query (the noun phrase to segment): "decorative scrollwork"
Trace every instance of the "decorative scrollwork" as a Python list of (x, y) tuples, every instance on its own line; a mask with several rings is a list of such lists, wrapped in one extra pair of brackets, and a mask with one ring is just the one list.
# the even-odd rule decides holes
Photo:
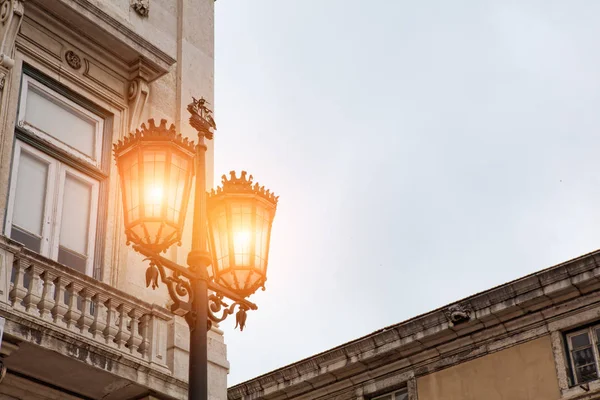
[[(224, 302), (223, 295), (216, 293), (208, 295), (208, 304), (209, 330), (212, 325), (212, 322), (218, 323), (224, 320), (235, 312), (235, 308), (238, 307), (239, 309), (236, 314), (236, 325), (234, 329), (239, 327), (242, 332), (246, 323), (247, 313), (247, 307), (241, 303), (235, 302), (230, 305)], [(219, 316), (215, 314), (222, 312), (223, 313)]]
[(150, 265), (146, 271), (146, 287), (152, 286), (153, 290), (159, 287), (158, 277), (164, 283), (174, 304), (171, 307), (172, 312), (179, 315), (185, 315), (190, 309), (193, 302), (193, 294), (189, 280), (177, 271), (173, 271), (170, 277), (166, 272), (164, 267), (159, 260), (150, 257), (144, 260), (150, 260)]
[[(242, 332), (245, 327), (248, 310), (256, 310), (257, 306), (239, 295), (190, 269), (184, 267), (150, 250), (138, 245), (133, 245), (134, 249), (146, 257), (144, 261), (149, 261), (149, 266), (146, 271), (146, 286), (155, 289), (159, 287), (159, 280), (166, 284), (171, 300), (175, 303), (171, 307), (172, 312), (180, 316), (184, 316), (191, 329), (195, 329), (197, 311), (199, 307), (207, 307), (207, 329), (211, 329), (213, 323), (219, 323), (235, 313), (236, 319), (236, 325), (234, 329), (239, 327)], [(208, 288), (207, 297), (195, 298), (192, 286), (197, 279), (206, 281)], [(224, 301), (226, 297), (234, 302), (230, 305)], [(172, 271), (169, 276), (166, 270)]]

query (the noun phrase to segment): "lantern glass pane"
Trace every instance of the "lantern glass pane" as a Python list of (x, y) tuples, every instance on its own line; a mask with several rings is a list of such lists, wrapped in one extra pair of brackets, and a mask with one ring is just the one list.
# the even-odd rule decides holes
[(234, 261), (236, 268), (250, 266), (251, 246), (253, 238), (252, 221), (252, 208), (251, 204), (245, 203), (238, 203), (231, 206), (231, 220)]
[(171, 188), (167, 187), (165, 180), (166, 164), (166, 150), (148, 150), (143, 151), (143, 162), (144, 166), (143, 173), (144, 181), (143, 185), (144, 195), (143, 195), (145, 215), (148, 218), (161, 218), (163, 215), (162, 211), (165, 204), (166, 194)]
[(255, 267), (261, 271), (264, 275), (267, 264), (267, 257), (269, 232), (270, 218), (270, 214), (267, 209), (257, 204), (256, 211), (256, 230), (255, 253)]
[(172, 188), (167, 194), (167, 220), (177, 223), (181, 216), (181, 208), (183, 204), (184, 197), (184, 192), (186, 188), (186, 182), (189, 180), (188, 173), (192, 169), (188, 158), (184, 158), (180, 153), (173, 153), (171, 156), (171, 160), (169, 181)]
[(132, 151), (120, 158), (121, 169), (122, 173), (123, 185), (125, 204), (125, 223), (128, 224), (139, 219), (140, 218), (139, 183), (138, 175), (139, 170), (138, 155), (138, 151)]
[(214, 223), (212, 229), (212, 233), (214, 241), (214, 258), (216, 262), (214, 265), (219, 272), (229, 268), (229, 247), (227, 223), (226, 212), (224, 207), (221, 207), (213, 212), (213, 219)]

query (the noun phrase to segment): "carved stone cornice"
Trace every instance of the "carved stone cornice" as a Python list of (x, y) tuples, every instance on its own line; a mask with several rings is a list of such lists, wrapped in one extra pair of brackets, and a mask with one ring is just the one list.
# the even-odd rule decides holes
[(137, 69), (139, 60), (143, 60), (147, 81), (151, 82), (168, 72), (171, 66), (175, 64), (176, 60), (173, 55), (169, 54), (133, 30), (121, 20), (115, 18), (107, 13), (94, 2), (90, 0), (27, 0), (42, 12), (50, 16), (66, 28), (71, 30), (82, 37), (112, 53), (119, 60), (130, 66), (130, 70)]
[(1, 40), (0, 45), (0, 65), (10, 69), (14, 64), (14, 59), (12, 58), (15, 42), (21, 23), (24, 13), (24, 0), (0, 0), (0, 36)]

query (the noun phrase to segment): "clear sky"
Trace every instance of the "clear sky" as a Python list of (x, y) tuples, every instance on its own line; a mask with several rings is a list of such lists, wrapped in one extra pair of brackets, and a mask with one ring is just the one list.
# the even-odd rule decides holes
[(600, 1), (470, 0), (220, 0), (216, 2), (216, 49), (215, 102), (217, 125), (215, 170), (218, 176), (232, 169), (245, 169), (281, 196), (273, 228), (267, 290), (251, 297), (260, 307), (248, 315), (247, 330), (233, 331), (233, 320), (223, 323), (231, 367), (230, 386), (382, 328), (600, 247)]

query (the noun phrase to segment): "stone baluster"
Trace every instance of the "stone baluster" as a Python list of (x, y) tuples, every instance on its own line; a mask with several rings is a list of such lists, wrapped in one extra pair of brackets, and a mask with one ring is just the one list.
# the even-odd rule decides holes
[(68, 306), (65, 302), (65, 296), (66, 286), (65, 277), (58, 276), (54, 281), (54, 305), (51, 311), (54, 323), (62, 327), (67, 327), (65, 316), (68, 310)]
[(103, 333), (107, 344), (111, 346), (116, 346), (115, 338), (118, 332), (117, 321), (118, 323), (118, 314), (114, 300), (109, 298), (105, 303), (107, 316), (106, 317), (106, 326)]
[(103, 294), (97, 293), (92, 297), (93, 311), (93, 321), (90, 327), (90, 333), (92, 338), (100, 341), (104, 342), (105, 332), (107, 325), (108, 316), (107, 309), (105, 302), (109, 299)]
[(152, 364), (159, 365), (165, 369), (167, 366), (167, 353), (168, 331), (167, 321), (157, 315), (153, 311), (150, 321), (148, 336), (150, 344), (149, 353), (149, 360)]
[(53, 321), (52, 311), (55, 305), (54, 293), (55, 291), (54, 281), (56, 278), (55, 274), (49, 271), (44, 271), (42, 275), (43, 287), (41, 298), (38, 304), (39, 313), (41, 318), (49, 321)]
[(25, 311), (25, 308), (22, 302), (24, 298), (27, 294), (27, 291), (24, 284), (26, 263), (27, 261), (16, 257), (13, 263), (13, 268), (12, 272), (14, 276), (14, 281), (13, 286), (9, 294), (9, 299), (13, 308), (21, 311)]
[(117, 310), (119, 314), (119, 318), (117, 328), (118, 330), (115, 336), (115, 341), (119, 349), (123, 348), (126, 345), (130, 335), (128, 331), (128, 314), (131, 310), (131, 307), (123, 303), (118, 306)]
[(81, 301), (81, 315), (78, 321), (77, 320), (77, 325), (83, 335), (91, 337), (90, 328), (93, 321), (93, 316), (91, 313), (90, 304), (91, 306), (91, 299), (90, 290), (87, 288), (83, 288), (79, 294)]
[(39, 266), (34, 263), (27, 268), (26, 272), (29, 278), (27, 288), (27, 294), (23, 300), (25, 307), (26, 312), (33, 315), (38, 316), (40, 315), (38, 304), (42, 298), (43, 286), (41, 279), (41, 274), (43, 273), (43, 269)]
[(151, 346), (150, 336), (150, 332), (151, 314), (145, 314), (141, 317), (140, 322), (141, 342), (139, 346), (139, 351), (144, 359), (148, 359), (149, 357)]
[(127, 342), (127, 346), (128, 346), (131, 354), (137, 355), (137, 351), (143, 339), (140, 333), (140, 320), (142, 316), (142, 312), (135, 308), (133, 308), (128, 314), (131, 319), (130, 328), (130, 335)]
[(67, 328), (71, 329), (75, 331), (81, 331), (77, 325), (82, 313), (78, 308), (79, 291), (81, 291), (82, 287), (81, 285), (75, 282), (72, 282), (66, 286), (66, 289), (68, 297), (68, 308), (67, 312), (64, 317), (66, 324)]

